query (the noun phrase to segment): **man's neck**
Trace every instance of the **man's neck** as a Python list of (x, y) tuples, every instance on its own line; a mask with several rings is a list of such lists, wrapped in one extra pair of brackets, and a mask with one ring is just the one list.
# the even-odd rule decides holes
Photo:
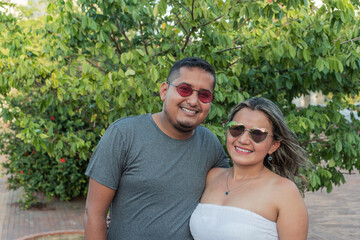
[(173, 126), (165, 119), (164, 118), (164, 114), (163, 116), (162, 112), (157, 112), (159, 113), (152, 114), (152, 117), (157, 126), (159, 127), (161, 131), (162, 131), (168, 136), (175, 139), (181, 140), (185, 140), (189, 138), (193, 135), (195, 130), (194, 130), (187, 132), (181, 131), (177, 129)]

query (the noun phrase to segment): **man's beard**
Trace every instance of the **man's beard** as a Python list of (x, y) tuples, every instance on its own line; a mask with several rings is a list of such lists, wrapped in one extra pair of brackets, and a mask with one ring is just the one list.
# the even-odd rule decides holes
[(177, 121), (177, 124), (173, 123), (172, 124), (174, 128), (181, 132), (189, 132), (193, 131), (194, 127), (194, 125), (189, 123), (190, 122), (185, 122)]
[[(194, 127), (195, 129), (194, 125), (187, 121), (180, 121), (176, 119), (175, 118), (173, 122), (170, 117), (167, 117), (167, 118), (169, 122), (172, 126), (173, 127), (180, 132), (187, 133), (193, 131)], [(169, 116), (170, 115), (165, 109), (165, 116)]]

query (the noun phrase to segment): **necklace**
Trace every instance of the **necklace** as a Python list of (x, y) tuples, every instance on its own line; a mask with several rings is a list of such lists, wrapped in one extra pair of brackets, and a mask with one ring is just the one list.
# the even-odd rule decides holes
[[(262, 173), (264, 169), (264, 165), (260, 172), (257, 176), (245, 179), (244, 180), (245, 182), (236, 187), (232, 189), (232, 191), (241, 187), (247, 183), (250, 181), (248, 180), (253, 180), (259, 178)], [(226, 188), (227, 190), (225, 191), (225, 195), (229, 195), (230, 191), (229, 187), (228, 186), (228, 181), (230, 173), (230, 170), (229, 173), (227, 175), (226, 184)]]

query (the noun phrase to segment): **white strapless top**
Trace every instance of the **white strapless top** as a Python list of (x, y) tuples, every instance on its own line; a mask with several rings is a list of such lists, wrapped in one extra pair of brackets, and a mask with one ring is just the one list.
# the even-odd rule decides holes
[(273, 222), (253, 212), (240, 208), (228, 206), (223, 206), (212, 204), (205, 204), (199, 203), (192, 215), (190, 219), (190, 229), (193, 236), (194, 240), (278, 240), (278, 236), (276, 222)]

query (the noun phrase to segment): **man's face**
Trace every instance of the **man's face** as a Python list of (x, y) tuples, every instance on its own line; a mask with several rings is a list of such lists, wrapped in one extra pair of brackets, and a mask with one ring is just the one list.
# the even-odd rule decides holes
[(195, 67), (193, 68), (184, 67), (180, 68), (179, 77), (175, 79), (172, 83), (175, 86), (165, 83), (161, 86), (161, 90), (160, 92), (161, 98), (164, 102), (163, 110), (165, 123), (166, 125), (175, 129), (180, 132), (189, 132), (196, 128), (200, 124), (204, 121), (210, 111), (211, 103), (203, 103), (198, 97), (198, 91), (193, 91), (191, 95), (183, 98), (177, 91), (176, 86), (180, 84), (185, 83), (190, 86), (195, 90), (207, 90), (213, 93), (214, 78), (210, 73), (200, 68)]

